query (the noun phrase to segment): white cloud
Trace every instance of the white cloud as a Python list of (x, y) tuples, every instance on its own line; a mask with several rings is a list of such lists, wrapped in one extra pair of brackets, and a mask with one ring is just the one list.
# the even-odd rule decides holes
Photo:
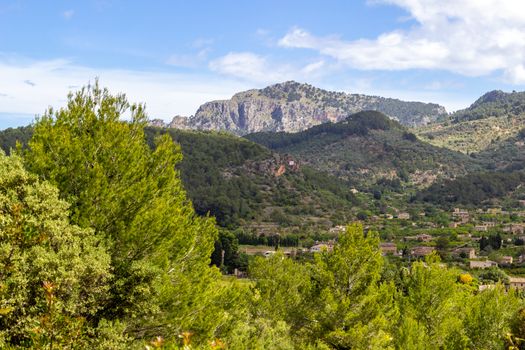
[(291, 66), (284, 64), (274, 64), (269, 62), (267, 58), (250, 52), (231, 52), (210, 62), (208, 67), (213, 71), (225, 75), (227, 75), (258, 83), (269, 83), (282, 81), (291, 79), (293, 70)]
[[(68, 92), (73, 88), (84, 85), (98, 77), (102, 86), (106, 86), (113, 92), (125, 92), (131, 102), (145, 102), (148, 115), (152, 118), (161, 118), (169, 121), (175, 114), (190, 115), (194, 113), (200, 104), (212, 100), (229, 98), (236, 92), (247, 89), (249, 86), (239, 82), (202, 75), (188, 74), (178, 74), (166, 72), (141, 71), (106, 69), (97, 69), (75, 65), (67, 60), (33, 61), (9, 58), (0, 55), (0, 90), (3, 95), (1, 99), (0, 112), (32, 114), (42, 114), (49, 105), (58, 108), (64, 106)], [(36, 82), (34, 86), (30, 85), (25, 81)]]
[(308, 81), (315, 83), (321, 77), (332, 71), (333, 67), (329, 65), (323, 60), (317, 60), (311, 63), (305, 63), (297, 62), (290, 64), (276, 61), (266, 56), (262, 56), (251, 52), (232, 52), (209, 62), (209, 69), (220, 74), (237, 78), (257, 84), (270, 84), (277, 83), (289, 80)]
[(71, 19), (74, 16), (75, 12), (74, 10), (67, 10), (62, 13), (62, 16), (67, 20)]
[(324, 66), (325, 68), (325, 61), (321, 60), (307, 65), (301, 70), (306, 74), (309, 74), (320, 71)]
[(279, 40), (279, 45), (283, 47), (311, 49), (356, 69), (374, 70), (441, 69), (468, 76), (482, 76), (500, 72), (505, 79), (516, 84), (525, 83), (525, 3), (521, 0), (468, 0), (464, 1), (450, 0), (379, 0), (372, 3), (384, 3), (398, 6), (408, 11), (416, 24), (409, 29), (386, 32), (373, 39), (344, 40), (336, 36), (321, 37), (316, 36), (301, 28), (294, 28)]

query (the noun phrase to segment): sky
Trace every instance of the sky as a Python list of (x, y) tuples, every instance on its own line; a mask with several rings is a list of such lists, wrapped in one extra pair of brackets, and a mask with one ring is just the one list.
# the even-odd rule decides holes
[(465, 108), (485, 92), (496, 89), (522, 91), (525, 86), (525, 0), (316, 0), (163, 0), (149, 1), (127, 0), (0, 0), (0, 129), (26, 125), (49, 107), (62, 108), (69, 94), (97, 79), (114, 93), (124, 92), (130, 101), (145, 103), (149, 117), (169, 120), (176, 115), (192, 116), (202, 102), (229, 98), (236, 92), (292, 80), (331, 90), (375, 95), (442, 104), (450, 111)]

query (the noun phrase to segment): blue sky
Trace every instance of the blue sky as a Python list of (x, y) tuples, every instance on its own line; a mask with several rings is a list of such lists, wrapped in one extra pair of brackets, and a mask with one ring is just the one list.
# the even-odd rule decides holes
[(175, 115), (192, 115), (201, 103), (211, 100), (228, 98), (235, 92), (289, 80), (309, 83), (326, 89), (440, 103), (450, 110), (466, 107), (484, 92), (495, 89), (522, 90), (525, 82), (525, 9), (521, 1), (472, 0), (460, 1), (444, 0), (304, 1), (287, 0), (243, 1), (239, 0), (171, 1), (56, 0), (52, 1), (0, 0), (0, 128), (28, 124), (35, 115), (43, 113), (48, 106), (62, 107), (69, 92), (97, 78), (114, 92), (125, 92), (132, 101), (145, 102), (151, 118), (171, 119)]

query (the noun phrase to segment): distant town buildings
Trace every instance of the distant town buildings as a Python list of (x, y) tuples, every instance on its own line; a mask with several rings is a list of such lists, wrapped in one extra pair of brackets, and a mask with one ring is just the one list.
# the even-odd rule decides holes
[(434, 247), (422, 246), (416, 246), (418, 247), (414, 247), (411, 251), (411, 256), (418, 258), (420, 257), (424, 257), (428, 255), (429, 255), (435, 251), (435, 249)]
[(318, 242), (318, 243), (311, 247), (310, 250), (311, 253), (316, 253), (324, 251), (332, 251), (333, 249), (334, 243), (332, 242)]
[(503, 232), (514, 234), (524, 234), (525, 230), (525, 225), (523, 224), (510, 224), (503, 227)]
[(458, 258), (476, 259), (476, 252), (474, 248), (468, 247), (462, 247), (460, 248), (455, 249), (452, 251), (452, 255)]
[(410, 218), (410, 214), (406, 212), (401, 212), (397, 214), (397, 218), (403, 220), (409, 220)]
[(472, 269), (483, 269), (493, 267), (497, 267), (498, 265), (496, 262), (488, 260), (483, 261), (475, 260), (470, 260), (469, 263), (469, 267)]
[(398, 252), (397, 247), (395, 243), (381, 243), (380, 246), (380, 250), (381, 248), (382, 255), (398, 255)]
[(468, 211), (464, 209), (456, 208), (455, 207), (452, 213), (452, 217), (453, 217), (455, 221), (458, 221), (462, 223), (468, 223), (470, 219), (470, 215)]
[(510, 277), (509, 280), (509, 286), (517, 289), (525, 289), (525, 278), (519, 277)]
[(511, 256), (505, 256), (501, 257), (499, 261), (500, 261), (500, 263), (505, 265), (509, 265), (513, 263), (513, 257)]

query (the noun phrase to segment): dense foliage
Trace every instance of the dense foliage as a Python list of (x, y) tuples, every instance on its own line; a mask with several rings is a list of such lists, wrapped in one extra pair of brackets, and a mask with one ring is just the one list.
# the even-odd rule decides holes
[(416, 198), (428, 202), (438, 205), (452, 205), (459, 204), (475, 206), (480, 205), (492, 199), (500, 198), (505, 196), (520, 186), (525, 180), (525, 173), (521, 172), (484, 172), (480, 173), (474, 173), (458, 178), (435, 183), (427, 189), (417, 194)]
[(455, 112), (452, 116), (453, 122), (459, 122), (480, 119), (492, 116), (499, 117), (509, 115), (519, 115), (525, 113), (525, 92), (518, 92), (506, 93), (499, 90), (495, 90), (487, 93), (482, 96), (472, 104), (469, 108)]
[(0, 347), (4, 349), (11, 345), (16, 346), (43, 348), (47, 345), (58, 348), (85, 347), (98, 348), (105, 339), (86, 339), (81, 336), (85, 333), (100, 336), (99, 332), (105, 323), (99, 315), (110, 296), (110, 283), (113, 277), (110, 265), (110, 257), (92, 229), (84, 229), (70, 224), (68, 218), (68, 204), (58, 198), (59, 191), (47, 182), (38, 180), (37, 176), (27, 173), (19, 156), (0, 155), (0, 340)]
[[(207, 320), (194, 309), (195, 301), (204, 302), (218, 274), (207, 266), (217, 232), (212, 220), (196, 216), (190, 203), (186, 198), (178, 173), (174, 167), (181, 159), (180, 148), (168, 137), (157, 137), (155, 151), (149, 148), (144, 137), (145, 114), (142, 106), (129, 104), (123, 95), (114, 96), (95, 85), (70, 96), (67, 107), (58, 111), (50, 110), (34, 124), (34, 133), (24, 158), (29, 169), (58, 187), (61, 197), (71, 204), (69, 215), (71, 222), (83, 228), (91, 229), (107, 248), (111, 258), (112, 277), (107, 298), (97, 311), (98, 319), (109, 318), (125, 323), (128, 335), (135, 337), (161, 335), (165, 337), (191, 327), (197, 329)], [(131, 122), (119, 121), (120, 116), (130, 110)]]
[(370, 130), (389, 130), (395, 128), (400, 129), (401, 127), (398, 123), (388, 118), (383, 113), (372, 111), (363, 111), (350, 116), (344, 121), (336, 123), (324, 123), (301, 132), (294, 133), (276, 132), (278, 133), (266, 132), (255, 133), (244, 136), (248, 139), (272, 149), (278, 150), (308, 141), (320, 135), (331, 135), (336, 138), (353, 135), (360, 136), (366, 136)]
[[(205, 215), (209, 213), (217, 218), (218, 225), (234, 228), (243, 223), (257, 221), (278, 222), (285, 225), (295, 225), (300, 217), (318, 210), (320, 216), (330, 216), (330, 212), (336, 210), (344, 214), (349, 212), (356, 199), (352, 194), (348, 183), (300, 164), (289, 165), (289, 156), (272, 153), (267, 149), (247, 140), (223, 133), (186, 131), (173, 129), (162, 129), (146, 128), (146, 134), (151, 144), (155, 136), (166, 133), (181, 146), (184, 157), (179, 166), (183, 183), (198, 214)], [(269, 215), (276, 210), (287, 212), (279, 218)], [(276, 175), (281, 166), (285, 173)], [(274, 209), (268, 213), (268, 208)], [(289, 211), (293, 206), (294, 212)]]
[(0, 147), (6, 154), (10, 154), (12, 150), (17, 148), (17, 142), (23, 147), (27, 146), (33, 132), (33, 128), (30, 126), (24, 126), (26, 127), (10, 128), (1, 131), (0, 140)]

